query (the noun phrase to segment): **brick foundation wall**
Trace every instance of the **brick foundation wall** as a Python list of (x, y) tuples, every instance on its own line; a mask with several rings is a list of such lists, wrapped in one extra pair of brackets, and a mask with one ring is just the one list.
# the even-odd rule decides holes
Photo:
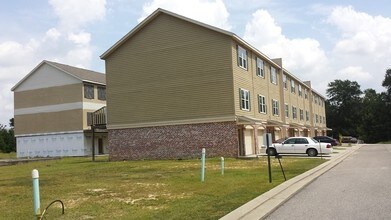
[(109, 140), (109, 158), (111, 161), (126, 160), (154, 159), (179, 159), (200, 158), (202, 148), (206, 148), (206, 157), (238, 157), (238, 141), (237, 126), (235, 122), (219, 122), (217, 123), (210, 123), (182, 125), (164, 126), (140, 128), (118, 129), (108, 130)]

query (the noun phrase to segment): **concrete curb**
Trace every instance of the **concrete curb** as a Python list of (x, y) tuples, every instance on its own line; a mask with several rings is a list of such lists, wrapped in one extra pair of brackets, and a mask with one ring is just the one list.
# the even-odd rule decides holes
[(236, 209), (220, 219), (223, 220), (241, 219), (243, 220), (264, 219), (294, 195), (317, 178), (329, 170), (337, 165), (361, 147), (361, 145), (357, 145), (349, 148), (343, 153), (316, 167), (283, 183), (268, 191)]

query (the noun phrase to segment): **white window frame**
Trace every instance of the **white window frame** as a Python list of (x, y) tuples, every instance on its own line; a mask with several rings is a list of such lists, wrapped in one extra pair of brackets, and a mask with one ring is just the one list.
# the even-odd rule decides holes
[(299, 118), (300, 116), (300, 121), (303, 121), (304, 119), (304, 110), (303, 109), (299, 109), (299, 116), (300, 114)]
[(292, 117), (293, 119), (297, 119), (297, 107), (293, 106), (292, 107)]
[(319, 122), (319, 118), (318, 114), (315, 114), (316, 122), (317, 124)]
[(94, 85), (90, 84), (84, 84), (84, 98), (89, 99), (94, 99), (95, 97)]
[(258, 96), (259, 109), (259, 113), (261, 113), (266, 114), (267, 113), (267, 109), (266, 100), (265, 96), (259, 95)]
[(106, 88), (103, 86), (98, 86), (98, 100), (104, 100), (102, 101), (106, 100)]
[(278, 100), (272, 99), (272, 114), (275, 116), (279, 116), (279, 105)]
[(250, 111), (250, 92), (247, 90), (241, 88), (240, 91), (240, 106), (241, 110), (248, 111)]
[(304, 95), (305, 99), (308, 99), (308, 91), (305, 87), (304, 91)]
[(309, 111), (306, 111), (306, 121), (309, 121), (310, 117), (309, 116)]
[(271, 83), (275, 84), (276, 86), (277, 84), (277, 71), (275, 67), (271, 66), (270, 67), (270, 74), (271, 78), (270, 76)]
[(302, 96), (302, 88), (300, 84), (298, 86), (298, 95), (301, 96)]
[(284, 89), (287, 90), (287, 77), (284, 73), (283, 75), (283, 79)]
[(285, 114), (286, 118), (289, 118), (289, 106), (286, 102), (285, 104)]
[(263, 78), (265, 77), (264, 65), (264, 61), (258, 57), (256, 59), (256, 75)]
[(248, 61), (247, 50), (246, 50), (242, 47), (238, 45), (237, 48), (238, 46), (238, 65), (242, 68), (246, 70), (248, 69)]
[(295, 83), (294, 79), (291, 79), (291, 91), (292, 93), (296, 93), (295, 87)]

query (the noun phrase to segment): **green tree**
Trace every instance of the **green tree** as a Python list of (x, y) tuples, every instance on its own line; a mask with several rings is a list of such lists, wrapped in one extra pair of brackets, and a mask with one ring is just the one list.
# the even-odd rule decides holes
[(336, 80), (329, 83), (326, 91), (328, 98), (326, 105), (326, 112), (328, 119), (328, 126), (332, 128), (334, 137), (338, 137), (339, 134), (346, 135), (354, 136), (358, 136), (358, 129), (357, 129), (361, 122), (360, 112), (361, 106), (361, 98), (362, 92), (358, 83), (354, 81), (344, 80)]
[(13, 119), (11, 119), (10, 122), (10, 127), (12, 128), (7, 129), (6, 125), (0, 124), (0, 151), (5, 153), (14, 152), (16, 151), (16, 142), (14, 134), (13, 123)]
[(384, 101), (385, 93), (376, 93), (376, 91), (372, 89), (368, 89), (364, 91), (364, 96), (362, 101), (361, 120), (362, 121), (359, 127), (359, 131), (360, 137), (367, 143), (376, 143), (380, 141), (386, 140), (389, 132), (386, 121), (389, 120), (386, 111), (386, 105)]

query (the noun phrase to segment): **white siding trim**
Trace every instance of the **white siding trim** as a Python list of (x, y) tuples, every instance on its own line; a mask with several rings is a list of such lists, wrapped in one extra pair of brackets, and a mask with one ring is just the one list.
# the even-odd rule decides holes
[(70, 131), (56, 132), (40, 133), (27, 134), (15, 135), (15, 137), (19, 137), (32, 136), (37, 136), (50, 135), (65, 134), (69, 134), (82, 133), (85, 131), (81, 130), (78, 130), (74, 131)]
[(40, 106), (36, 107), (24, 108), (19, 108), (14, 110), (14, 115), (20, 115), (33, 114), (44, 113), (57, 112), (70, 110), (81, 109), (92, 110), (96, 110), (102, 107), (106, 106), (107, 105), (102, 103), (84, 102), (73, 102), (75, 103), (71, 103), (52, 105)]
[(52, 105), (40, 106), (36, 107), (24, 108), (19, 108), (14, 110), (14, 115), (19, 115), (32, 114), (43, 113), (56, 112), (70, 110), (78, 109), (82, 109), (83, 105), (83, 102), (73, 102), (75, 103), (71, 103)]

